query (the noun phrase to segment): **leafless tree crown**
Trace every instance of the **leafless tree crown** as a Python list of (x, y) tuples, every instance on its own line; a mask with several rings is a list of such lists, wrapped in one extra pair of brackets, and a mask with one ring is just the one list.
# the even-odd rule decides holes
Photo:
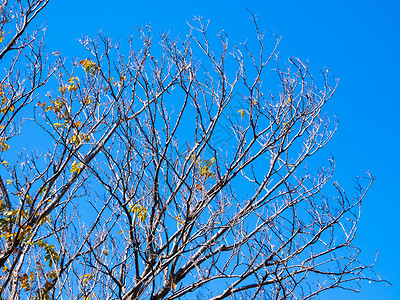
[(313, 156), (328, 143), (336, 130), (336, 124), (323, 113), (323, 108), (335, 91), (337, 82), (326, 69), (314, 81), (307, 64), (293, 57), (284, 65), (277, 63), (276, 49), (265, 49), (264, 36), (254, 17), (254, 39), (240, 45), (228, 44), (228, 36), (221, 31), (217, 40), (207, 32), (208, 24), (197, 18), (190, 23), (184, 40), (163, 33), (154, 41), (149, 28), (138, 28), (128, 44), (117, 45), (104, 35), (79, 40), (88, 53), (68, 63), (58, 53), (45, 50), (43, 28), (30, 29), (32, 20), (49, 2), (44, 0), (26, 1), (2, 1), (0, 8), (0, 98), (0, 158), (2, 163), (0, 181), (0, 299), (205, 299), (308, 299), (325, 290), (339, 288), (357, 291), (361, 280), (382, 281), (369, 266), (358, 261), (360, 251), (353, 243), (360, 214), (361, 202), (373, 179), (370, 175), (355, 180), (355, 190), (350, 197), (333, 178), (334, 158), (319, 168), (314, 168)]

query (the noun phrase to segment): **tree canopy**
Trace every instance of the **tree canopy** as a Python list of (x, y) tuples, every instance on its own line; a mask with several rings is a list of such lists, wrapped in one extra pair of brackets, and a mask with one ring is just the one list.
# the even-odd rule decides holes
[[(373, 180), (371, 174), (356, 178), (350, 196), (333, 178), (335, 164), (333, 156), (317, 167), (314, 157), (332, 138), (337, 126), (324, 112), (324, 107), (334, 94), (338, 81), (326, 69), (314, 78), (305, 62), (293, 57), (283, 63), (279, 62), (276, 50), (280, 41), (271, 49), (265, 48), (264, 35), (253, 14), (253, 40), (231, 45), (225, 32), (218, 33), (218, 42), (208, 31), (208, 23), (199, 18), (190, 22), (184, 40), (165, 33), (153, 37), (150, 27), (137, 28), (128, 43), (116, 43), (103, 34), (79, 40), (87, 55), (70, 60), (63, 59), (62, 53), (46, 50), (44, 32), (40, 26), (32, 30), (32, 21), (49, 1), (31, 1), (3, 1), (0, 10), (0, 98), (0, 159), (2, 163), (0, 174), (0, 291), (1, 299), (233, 299), (309, 299), (326, 290), (339, 288), (357, 292), (361, 281), (383, 281), (373, 272), (373, 265), (366, 265), (358, 260), (360, 251), (354, 244), (361, 203)], [(27, 146), (23, 141), (28, 138), (33, 141)]]

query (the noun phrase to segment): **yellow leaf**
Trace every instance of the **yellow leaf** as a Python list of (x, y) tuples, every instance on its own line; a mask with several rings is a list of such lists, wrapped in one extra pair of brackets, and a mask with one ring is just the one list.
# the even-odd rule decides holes
[(7, 144), (6, 143), (6, 139), (4, 138), (2, 139), (0, 139), (0, 151), (2, 152), (6, 151), (11, 147)]
[(130, 207), (129, 211), (133, 211), (134, 214), (139, 218), (141, 222), (144, 222), (146, 220), (147, 216), (147, 209), (144, 207), (138, 204), (133, 205), (135, 206)]
[(84, 99), (84, 103), (85, 105), (89, 105), (92, 101), (91, 97), (89, 96)]
[(8, 163), (7, 161), (3, 161), (2, 163), (5, 167), (6, 165), (7, 167)]
[(32, 204), (32, 199), (30, 195), (27, 195), (26, 198), (28, 204)]
[(74, 84), (70, 84), (72, 85), (67, 85), (66, 87), (68, 91), (74, 91), (74, 93), (77, 89), (77, 86)]
[(86, 73), (90, 73), (93, 77), (94, 74), (98, 69), (97, 65), (92, 61), (88, 59), (85, 59), (80, 61), (79, 64), (82, 65)]
[(245, 114), (245, 111), (242, 109), (238, 111), (241, 115), (242, 118)]
[(284, 122), (283, 125), (283, 130), (288, 130), (289, 126), (289, 124)]
[(79, 174), (81, 170), (80, 171), (80, 166), (83, 164), (81, 163), (78, 164), (77, 161), (74, 161), (72, 164), (71, 168), (70, 173), (77, 173)]
[(179, 217), (174, 217), (174, 218), (177, 222), (177, 227), (180, 228), (178, 227), (184, 224), (184, 221), (181, 217), (177, 216)]
[(67, 88), (67, 87), (68, 86), (60, 86), (59, 90), (57, 91), (60, 91), (63, 96), (66, 92)]
[(82, 138), (84, 142), (90, 142), (90, 136), (86, 134), (82, 134)]
[(9, 179), (7, 179), (7, 184), (12, 184), (13, 181)]

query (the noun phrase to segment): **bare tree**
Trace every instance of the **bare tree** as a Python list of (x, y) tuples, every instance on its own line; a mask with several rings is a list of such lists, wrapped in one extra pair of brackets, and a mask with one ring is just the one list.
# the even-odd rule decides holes
[[(323, 112), (323, 107), (335, 92), (337, 81), (325, 70), (315, 84), (306, 63), (292, 57), (283, 67), (277, 62), (276, 49), (264, 49), (264, 33), (260, 31), (254, 17), (255, 45), (244, 44), (229, 46), (226, 33), (219, 33), (219, 47), (207, 33), (207, 25), (199, 18), (189, 25), (189, 32), (184, 41), (162, 33), (159, 43), (153, 43), (150, 28), (140, 28), (125, 47), (100, 34), (96, 39), (82, 38), (81, 43), (88, 51), (87, 57), (78, 58), (70, 65), (56, 52), (46, 56), (39, 28), (30, 35), (24, 32), (30, 21), (48, 2), (44, 1), (10, 4), (5, 1), (2, 7), (2, 50), (0, 58), (8, 67), (2, 71), (1, 144), (2, 176), (6, 181), (1, 180), (0, 292), (2, 299), (218, 299), (242, 297), (246, 299), (308, 299), (325, 290), (340, 288), (358, 292), (362, 280), (382, 281), (372, 270), (373, 265), (365, 265), (358, 261), (359, 250), (353, 243), (360, 214), (361, 202), (373, 179), (370, 175), (356, 179), (354, 196), (349, 196), (333, 178), (334, 161), (331, 157), (325, 166), (314, 168), (313, 156), (329, 142), (337, 127)], [(12, 144), (9, 140), (16, 135), (24, 136), (28, 129), (38, 142), (26, 149), (21, 141)], [(272, 64), (279, 92), (273, 92), (266, 82)], [(45, 84), (46, 90), (40, 98), (38, 89)], [(10, 23), (17, 25), (11, 31)]]

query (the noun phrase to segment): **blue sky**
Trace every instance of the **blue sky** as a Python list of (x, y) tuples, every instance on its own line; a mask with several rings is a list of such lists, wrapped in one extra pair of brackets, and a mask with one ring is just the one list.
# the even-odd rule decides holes
[(258, 15), (260, 24), (266, 31), (266, 37), (273, 43), (273, 32), (283, 36), (279, 51), (282, 62), (291, 55), (309, 61), (312, 71), (316, 74), (326, 66), (341, 81), (332, 102), (327, 105), (327, 113), (338, 116), (339, 128), (333, 140), (327, 147), (336, 158), (336, 179), (345, 185), (351, 187), (351, 178), (369, 171), (377, 178), (363, 204), (362, 215), (356, 244), (362, 249), (362, 257), (365, 263), (373, 261), (376, 249), (379, 253), (375, 271), (394, 285), (388, 288), (385, 284), (365, 284), (361, 294), (344, 294), (340, 292), (329, 292), (320, 299), (330, 299), (339, 295), (344, 299), (400, 299), (400, 276), (396, 273), (400, 268), (400, 261), (397, 254), (400, 245), (399, 238), (400, 185), (398, 181), (399, 159), (399, 122), (400, 96), (398, 89), (400, 78), (400, 4), (396, 1), (252, 1), (173, 1), (84, 0), (65, 1), (51, 1), (46, 10), (41, 13), (41, 21), (47, 21), (47, 46), (50, 51), (59, 50), (63, 55), (72, 58), (81, 49), (77, 39), (84, 34), (94, 36), (99, 30), (115, 39), (126, 40), (135, 27), (151, 23), (155, 35), (164, 30), (183, 36), (187, 31), (186, 21), (198, 15), (211, 20), (211, 29), (215, 32), (224, 29), (228, 34), (231, 42), (241, 42), (252, 35), (248, 9)]

